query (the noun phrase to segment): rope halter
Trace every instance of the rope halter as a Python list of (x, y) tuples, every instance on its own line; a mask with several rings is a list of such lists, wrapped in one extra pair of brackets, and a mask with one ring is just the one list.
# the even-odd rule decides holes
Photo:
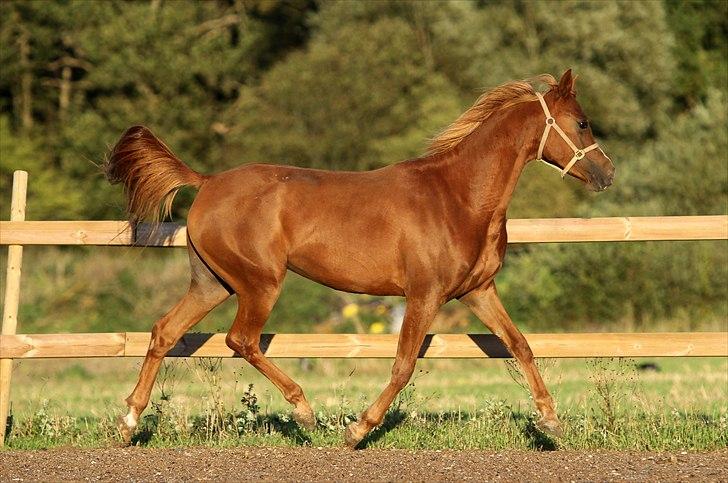
[[(577, 148), (574, 144), (556, 122), (550, 112), (542, 95), (537, 92), (536, 95), (543, 109), (546, 118), (545, 120), (546, 126), (539, 145), (537, 159), (558, 170), (563, 178), (578, 160), (584, 158), (587, 153), (600, 147), (596, 143), (584, 148)], [(548, 137), (552, 128), (558, 133), (573, 151), (574, 155), (564, 168), (562, 169), (547, 162), (542, 158), (544, 148)], [(600, 148), (603, 154), (605, 153)]]

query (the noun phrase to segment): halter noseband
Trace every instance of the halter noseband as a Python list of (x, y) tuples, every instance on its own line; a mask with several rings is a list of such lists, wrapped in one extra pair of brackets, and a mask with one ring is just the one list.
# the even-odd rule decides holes
[[(539, 145), (537, 159), (558, 170), (563, 178), (578, 160), (582, 159), (587, 153), (599, 147), (597, 142), (587, 147), (581, 149), (576, 147), (564, 132), (558, 125), (550, 113), (542, 94), (537, 92), (536, 95), (540, 103), (546, 117), (546, 126)], [(574, 155), (564, 168), (562, 169), (543, 160), (542, 155), (547, 139), (552, 128), (558, 133), (574, 152)]]

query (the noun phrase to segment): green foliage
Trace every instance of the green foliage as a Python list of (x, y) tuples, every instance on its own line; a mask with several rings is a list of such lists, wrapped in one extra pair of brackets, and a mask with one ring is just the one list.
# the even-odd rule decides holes
[(668, 21), (672, 28), (676, 39), (673, 50), (677, 65), (674, 74), (674, 85), (680, 106), (690, 106), (706, 98), (711, 87), (719, 86), (724, 88), (728, 83), (728, 71), (725, 64), (728, 53), (728, 3), (718, 0), (695, 0), (688, 2), (677, 0), (665, 0), (665, 7)]
[(271, 159), (304, 166), (346, 169), (369, 169), (417, 155), (422, 150), (423, 138), (458, 115), (458, 105), (452, 98), (454, 91), (443, 78), (428, 71), (418, 46), (415, 33), (399, 19), (382, 19), (370, 25), (356, 23), (337, 25), (333, 31), (324, 31), (310, 42), (307, 50), (291, 54), (284, 62), (275, 66), (262, 78), (260, 86), (245, 93), (229, 114), (230, 118), (238, 121), (228, 139), (243, 159), (267, 161)]
[(692, 330), (714, 321), (724, 328), (724, 315), (728, 310), (725, 281), (728, 277), (728, 253), (725, 249), (725, 242), (645, 242), (629, 244), (559, 244), (538, 246), (509, 259), (498, 279), (499, 291), (513, 318), (529, 330), (604, 330), (618, 322), (630, 321), (628, 325), (641, 330), (665, 320), (674, 320), (682, 330)]
[(572, 66), (583, 80), (577, 83), (581, 103), (594, 118), (598, 134), (608, 138), (621, 137), (640, 139), (661, 120), (660, 113), (669, 102), (669, 77), (663, 74), (674, 69), (669, 48), (672, 41), (667, 29), (662, 4), (655, 2), (641, 2), (628, 5), (614, 2), (530, 2), (514, 0), (503, 2), (489, 2), (481, 6), (465, 2), (450, 6), (447, 17), (433, 23), (433, 49), (437, 65), (442, 64), (448, 78), (467, 89), (498, 84), (510, 79), (527, 77), (543, 72), (559, 73)]
[[(8, 117), (0, 114), (0, 189), (5, 193), (9, 193), (11, 188), (13, 172), (17, 170), (25, 170), (32, 174), (28, 186), (28, 198), (34, 200), (26, 207), (26, 219), (46, 220), (76, 218), (82, 217), (85, 210), (83, 203), (83, 193), (74, 187), (74, 180), (66, 175), (49, 160), (39, 141), (28, 136), (19, 136), (11, 130)], [(10, 206), (6, 197), (1, 206), (0, 216), (4, 219), (9, 219)]]
[(707, 92), (706, 103), (699, 103), (688, 112), (678, 115), (660, 131), (658, 138), (647, 145), (642, 155), (637, 157), (635, 163), (626, 166), (625, 173), (626, 179), (618, 201), (623, 205), (634, 206), (631, 214), (658, 215), (725, 214), (728, 200), (728, 170), (726, 164), (728, 149), (728, 97), (728, 92), (712, 89)]

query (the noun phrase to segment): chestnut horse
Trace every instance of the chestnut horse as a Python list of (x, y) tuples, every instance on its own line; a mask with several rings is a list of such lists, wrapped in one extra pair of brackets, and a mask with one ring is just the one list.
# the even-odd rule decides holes
[(463, 301), (504, 344), (521, 365), (540, 415), (539, 428), (555, 435), (561, 431), (554, 403), (536, 367), (530, 347), (501, 304), (493, 279), (501, 267), (507, 244), (506, 211), (521, 172), (529, 160), (541, 159), (600, 192), (612, 183), (614, 168), (610, 160), (596, 145), (586, 117), (575, 98), (574, 79), (569, 69), (558, 82), (548, 74), (534, 79), (550, 87), (542, 96), (530, 81), (509, 82), (483, 94), (476, 103), (432, 141), (426, 155), (368, 172), (336, 172), (277, 165), (251, 164), (213, 175), (202, 175), (190, 169), (145, 127), (135, 126), (126, 131), (110, 153), (105, 168), (109, 181), (124, 184), (131, 220), (158, 219), (169, 211), (176, 190), (188, 184), (199, 189), (188, 216), (188, 249), (191, 268), (190, 289), (173, 308), (153, 325), (151, 341), (135, 388), (126, 401), (129, 413), (118, 421), (122, 437), (128, 442), (147, 403), (162, 360), (184, 333), (233, 293), (238, 297), (238, 311), (226, 338), (227, 345), (266, 376), (293, 406), (293, 418), (306, 429), (315, 427), (315, 417), (301, 387), (270, 361), (258, 347), (262, 329), (277, 298), (288, 269), (322, 284), (346, 292), (407, 297), (407, 306), (390, 381), (376, 401), (346, 428), (345, 440), (353, 448), (380, 422), (389, 406), (411, 377), (422, 342), (440, 306), (453, 298)]

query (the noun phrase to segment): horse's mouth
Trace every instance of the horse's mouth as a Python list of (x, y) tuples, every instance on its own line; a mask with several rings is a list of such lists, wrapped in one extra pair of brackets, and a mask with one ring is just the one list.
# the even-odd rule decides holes
[[(585, 174), (577, 170), (572, 170), (567, 173), (585, 184), (590, 191), (597, 192), (605, 191), (608, 187), (612, 185), (614, 177), (614, 172), (608, 175), (603, 174), (601, 171), (588, 168), (594, 166), (588, 166)], [(556, 163), (549, 159), (544, 157), (543, 161), (552, 166), (562, 171), (564, 169)]]
[(606, 181), (594, 181), (594, 180), (588, 183), (588, 188), (593, 191), (596, 192), (601, 192), (606, 190), (612, 184), (612, 180), (611, 178)]
[(608, 187), (612, 185), (614, 178), (614, 169), (609, 174), (605, 173), (601, 170), (595, 171), (587, 171), (590, 179), (587, 183), (589, 189), (596, 192), (600, 192), (605, 191)]

